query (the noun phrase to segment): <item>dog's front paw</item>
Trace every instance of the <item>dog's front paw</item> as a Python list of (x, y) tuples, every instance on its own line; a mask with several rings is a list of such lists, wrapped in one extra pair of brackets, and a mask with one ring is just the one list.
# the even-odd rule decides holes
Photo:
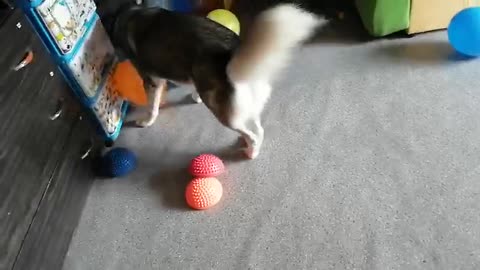
[(142, 127), (149, 127), (153, 125), (157, 117), (157, 115), (151, 114), (146, 117), (142, 119), (138, 119), (136, 122), (136, 125)]
[(244, 149), (244, 151), (247, 157), (252, 160), (257, 158), (259, 154), (260, 150), (259, 148), (255, 147), (248, 147)]

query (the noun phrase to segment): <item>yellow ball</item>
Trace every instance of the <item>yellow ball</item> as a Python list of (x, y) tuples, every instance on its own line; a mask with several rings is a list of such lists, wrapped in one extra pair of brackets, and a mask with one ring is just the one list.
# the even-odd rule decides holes
[(234, 32), (238, 35), (240, 34), (240, 23), (236, 16), (231, 12), (227, 10), (223, 9), (218, 9), (211, 12), (206, 17), (224, 26)]

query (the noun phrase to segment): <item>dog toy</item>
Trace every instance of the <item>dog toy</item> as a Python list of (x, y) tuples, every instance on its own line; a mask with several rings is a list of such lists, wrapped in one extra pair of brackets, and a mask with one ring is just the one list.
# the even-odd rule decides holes
[(195, 177), (216, 177), (223, 173), (225, 169), (222, 160), (214, 155), (210, 154), (203, 154), (194, 158), (191, 162), (189, 169), (190, 174)]
[(112, 177), (119, 177), (127, 175), (135, 169), (137, 164), (137, 159), (135, 155), (131, 150), (124, 148), (114, 148), (106, 153), (101, 159), (102, 172), (105, 176)]
[(143, 80), (131, 62), (129, 60), (118, 63), (113, 72), (112, 81), (114, 88), (118, 90), (120, 96), (136, 105), (140, 106), (144, 106), (148, 103), (146, 92), (143, 85)]
[(472, 7), (463, 10), (456, 14), (452, 19), (448, 27), (448, 37), (451, 44), (457, 51), (465, 55), (470, 56), (480, 56), (480, 7)]
[(223, 188), (220, 182), (215, 178), (212, 177), (208, 178), (197, 178), (191, 181), (188, 185), (186, 189), (185, 195), (187, 204), (192, 208), (198, 210), (204, 210), (212, 207), (217, 204), (220, 200), (222, 196), (223, 192)]
[(238, 35), (240, 34), (240, 23), (236, 16), (231, 12), (229, 10), (223, 9), (218, 9), (211, 11), (206, 17), (220, 24), (234, 32)]

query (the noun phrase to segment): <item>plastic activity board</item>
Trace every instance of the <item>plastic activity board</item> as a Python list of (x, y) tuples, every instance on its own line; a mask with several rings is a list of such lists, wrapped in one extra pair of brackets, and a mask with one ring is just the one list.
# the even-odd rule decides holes
[(71, 87), (75, 95), (86, 108), (106, 141), (113, 141), (118, 137), (124, 118), (128, 103), (120, 97), (111, 79), (113, 67), (118, 63), (114, 48), (96, 12), (96, 6), (93, 0), (20, 0), (21, 5), (27, 16), (43, 42), (56, 62), (61, 72)]

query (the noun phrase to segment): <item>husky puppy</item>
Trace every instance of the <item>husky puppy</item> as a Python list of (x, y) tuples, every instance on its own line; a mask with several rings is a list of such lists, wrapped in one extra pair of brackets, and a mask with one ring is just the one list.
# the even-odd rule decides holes
[(223, 125), (236, 131), (245, 139), (246, 147), (245, 152), (248, 158), (253, 159), (258, 156), (264, 137), (264, 131), (261, 121), (262, 111), (272, 91), (272, 84), (276, 76), (288, 63), (297, 46), (310, 37), (322, 21), (315, 15), (294, 4), (279, 4), (264, 11), (257, 16), (246, 38), (242, 40), (233, 32), (221, 25), (207, 18), (177, 13), (155, 7), (149, 8), (138, 6), (120, 9), (114, 17), (110, 32), (114, 45), (122, 51), (126, 57), (132, 61), (144, 79), (145, 88), (149, 95), (149, 112), (144, 119), (138, 119), (137, 124), (144, 127), (152, 125), (157, 117), (162, 96), (167, 81), (193, 84), (195, 89), (193, 95), (197, 102), (203, 102)]

